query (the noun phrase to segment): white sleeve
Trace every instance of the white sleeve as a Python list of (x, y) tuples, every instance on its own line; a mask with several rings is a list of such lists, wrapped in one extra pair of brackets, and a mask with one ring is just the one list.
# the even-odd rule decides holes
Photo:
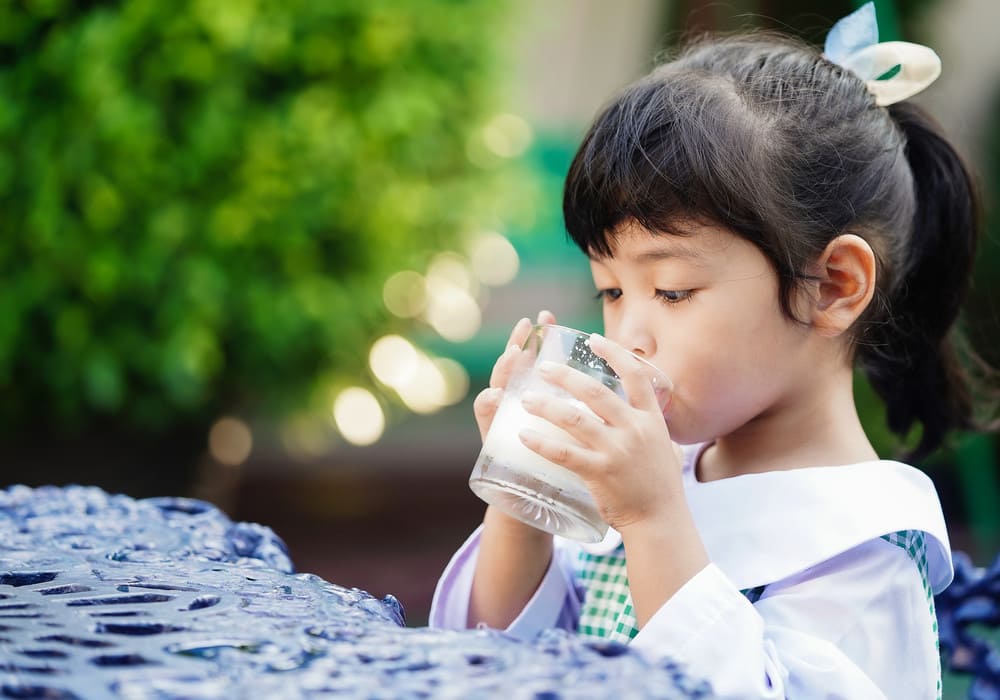
[(753, 605), (715, 565), (705, 567), (656, 612), (631, 643), (648, 657), (667, 657), (684, 665), (692, 677), (709, 680), (715, 696), (726, 698), (848, 698), (855, 699), (936, 698), (940, 675), (932, 606), (917, 567), (904, 550), (880, 539), (872, 540), (789, 579), (769, 585), (759, 601)]
[[(518, 616), (505, 631), (522, 639), (533, 639), (542, 630), (556, 627), (575, 631), (579, 617), (581, 595), (573, 584), (571, 551), (556, 537), (552, 560), (538, 588)], [(468, 627), (468, 610), (482, 527), (480, 525), (453, 556), (438, 582), (433, 597), (429, 620), (429, 627), (451, 629), (464, 629)]]

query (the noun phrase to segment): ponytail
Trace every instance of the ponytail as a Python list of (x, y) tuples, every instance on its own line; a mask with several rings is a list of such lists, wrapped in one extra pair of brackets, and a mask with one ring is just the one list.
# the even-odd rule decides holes
[(963, 161), (932, 119), (914, 103), (902, 102), (888, 107), (890, 115), (906, 137), (905, 154), (913, 175), (916, 207), (910, 241), (887, 305), (889, 320), (868, 330), (867, 341), (859, 344), (858, 359), (874, 389), (886, 403), (888, 428), (904, 437), (916, 422), (923, 426), (921, 439), (909, 458), (922, 458), (940, 445), (949, 430), (975, 428), (971, 381), (956, 352), (957, 330), (953, 328), (968, 289), (980, 227), (978, 198), (974, 182)]

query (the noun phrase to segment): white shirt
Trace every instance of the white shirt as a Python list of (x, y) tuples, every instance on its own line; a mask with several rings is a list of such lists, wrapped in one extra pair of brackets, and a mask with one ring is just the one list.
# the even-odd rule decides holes
[[(910, 554), (880, 536), (905, 529), (925, 532), (930, 588), (937, 594), (950, 583), (953, 573), (948, 538), (938, 496), (929, 477), (913, 467), (889, 461), (752, 474), (704, 483), (696, 481), (693, 467), (703, 446), (687, 449), (683, 477), (688, 502), (711, 561), (655, 613), (630, 644), (649, 657), (668, 657), (686, 666), (691, 677), (709, 680), (716, 696), (728, 698), (823, 698), (911, 700), (940, 697), (940, 671), (933, 601)], [(583, 594), (574, 582), (574, 565), (581, 547), (593, 553), (611, 553), (622, 540), (612, 529), (603, 542), (588, 546), (556, 536), (553, 559), (537, 591), (506, 632), (529, 640), (550, 626), (575, 630)], [(453, 557), (437, 585), (430, 615), (431, 627), (465, 629), (479, 539), (478, 529)], [(764, 595), (753, 605), (739, 590), (767, 585)]]

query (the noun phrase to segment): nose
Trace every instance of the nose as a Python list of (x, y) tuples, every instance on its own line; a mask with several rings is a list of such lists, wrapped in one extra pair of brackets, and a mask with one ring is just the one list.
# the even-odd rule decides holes
[(639, 356), (648, 359), (654, 356), (656, 352), (656, 343), (655, 336), (651, 331), (647, 320), (642, 314), (632, 313), (622, 318), (618, 328), (617, 338), (614, 338), (618, 343)]

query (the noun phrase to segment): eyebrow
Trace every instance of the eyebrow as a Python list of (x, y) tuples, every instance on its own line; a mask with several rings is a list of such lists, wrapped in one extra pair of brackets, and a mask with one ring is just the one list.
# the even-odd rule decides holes
[[(664, 248), (657, 248), (641, 252), (628, 258), (631, 261), (640, 264), (654, 264), (659, 261), (671, 259), (680, 259), (698, 262), (705, 262), (705, 257), (702, 251), (682, 246), (673, 246)], [(596, 262), (615, 258), (615, 256), (601, 256), (589, 255), (590, 259)]]
[(677, 246), (675, 247), (656, 249), (642, 252), (632, 258), (637, 262), (642, 263), (654, 263), (665, 259), (678, 258), (700, 261), (703, 257), (702, 252), (686, 247)]

